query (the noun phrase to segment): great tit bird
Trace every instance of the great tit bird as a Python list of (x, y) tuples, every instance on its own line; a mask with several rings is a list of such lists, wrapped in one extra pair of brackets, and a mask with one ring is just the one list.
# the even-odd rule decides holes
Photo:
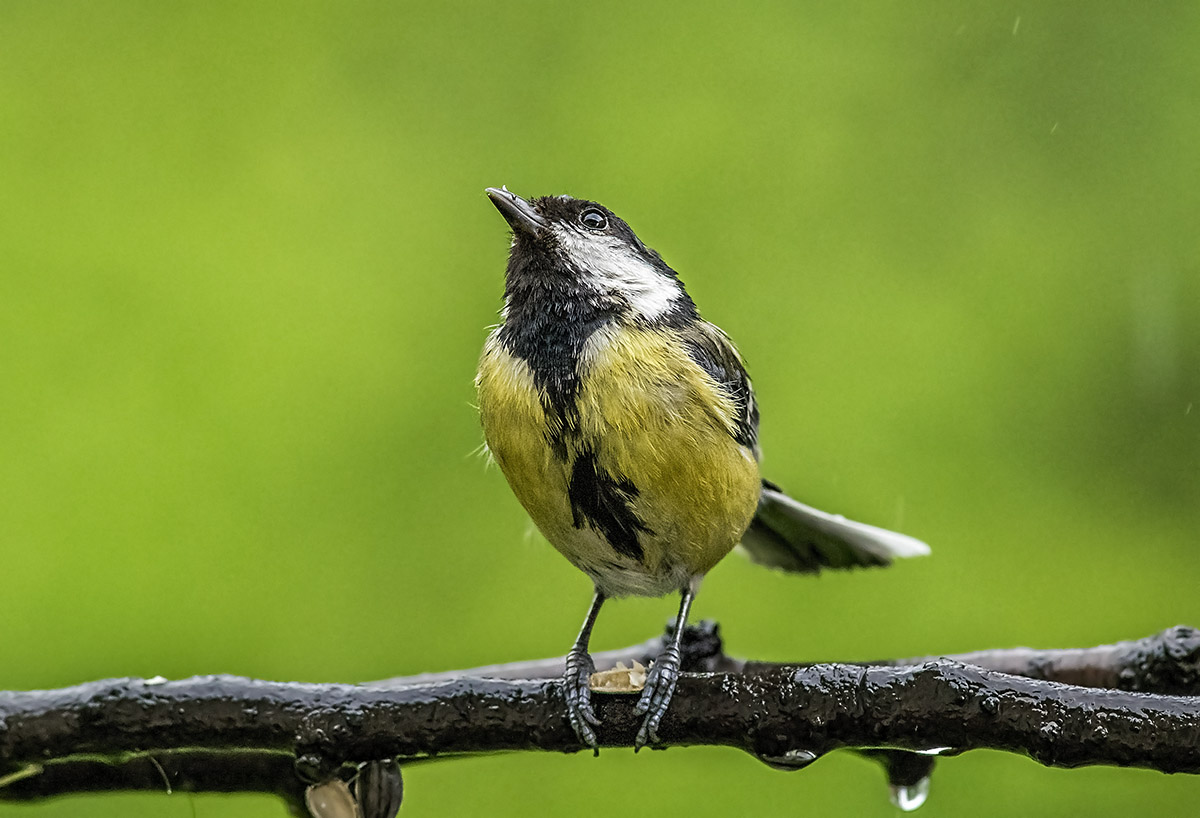
[(595, 593), (581, 630), (566, 659), (565, 689), (570, 723), (584, 745), (598, 747), (588, 679), (595, 669), (587, 647), (600, 606), (611, 596), (682, 594), (672, 640), (651, 666), (636, 710), (644, 715), (635, 747), (654, 742), (678, 680), (681, 635), (700, 580), (739, 543), (757, 563), (793, 572), (890, 564), (894, 558), (927, 554), (928, 546), (913, 538), (819, 511), (794, 500), (760, 475), (757, 435), (760, 412), (741, 357), (723, 330), (703, 320), (676, 273), (614, 213), (596, 202), (557, 195), (525, 200), (503, 188), (485, 191), (512, 229), (501, 320), (486, 340), (475, 384), (486, 446), (536, 526), (554, 547), (593, 581)]

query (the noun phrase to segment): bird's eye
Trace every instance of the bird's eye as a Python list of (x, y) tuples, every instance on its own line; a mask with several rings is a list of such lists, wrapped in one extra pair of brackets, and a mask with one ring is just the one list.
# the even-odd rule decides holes
[(584, 226), (594, 230), (602, 230), (607, 227), (608, 221), (606, 216), (600, 211), (593, 208), (589, 208), (581, 213), (579, 220)]

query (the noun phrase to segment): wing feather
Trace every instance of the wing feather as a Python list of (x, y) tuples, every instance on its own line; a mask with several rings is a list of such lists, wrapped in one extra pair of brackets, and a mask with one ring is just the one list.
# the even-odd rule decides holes
[(733, 343), (723, 331), (714, 325), (704, 321), (696, 321), (681, 329), (682, 338), (691, 358), (717, 382), (733, 401), (737, 412), (735, 420), (735, 439), (754, 453), (755, 458), (759, 459), (758, 436), (759, 412), (753, 388), (742, 360)]

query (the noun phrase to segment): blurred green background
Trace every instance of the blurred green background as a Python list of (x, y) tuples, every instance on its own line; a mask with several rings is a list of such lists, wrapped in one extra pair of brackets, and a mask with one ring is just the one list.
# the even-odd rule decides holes
[[(529, 530), (499, 471), (484, 467), (471, 385), (480, 344), (499, 307), (508, 233), (482, 188), (503, 184), (524, 195), (567, 192), (609, 204), (679, 271), (703, 310), (739, 341), (761, 395), (767, 474), (810, 503), (927, 539), (934, 556), (883, 571), (805, 579), (773, 575), (732, 557), (709, 577), (693, 614), (722, 622), (730, 653), (770, 660), (860, 659), (1018, 645), (1087, 646), (1200, 622), (1200, 230), (1199, 5), (1078, 3), (648, 4), (0, 2), (0, 689), (45, 688), (110, 676), (227, 672), (274, 679), (355, 681), (563, 653), (588, 605), (589, 583)], [(504, 815), (631, 809), (665, 815), (893, 815), (881, 772), (856, 757), (836, 753), (800, 774), (781, 774), (733, 750), (696, 748), (646, 754), (514, 755), (412, 767), (404, 815)], [(1176, 815), (1195, 808), (1200, 779), (1118, 769), (1050, 770), (1018, 756), (980, 752), (940, 763), (924, 815)], [(142, 795), (69, 799), (0, 811), (21, 816), (282, 816), (269, 797)], [(675, 600), (628, 600), (606, 608), (592, 645), (613, 648), (658, 634)]]

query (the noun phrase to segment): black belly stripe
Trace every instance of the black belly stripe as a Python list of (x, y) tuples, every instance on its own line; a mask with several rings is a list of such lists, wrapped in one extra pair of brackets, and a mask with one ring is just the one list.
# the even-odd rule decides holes
[(588, 525), (600, 532), (618, 554), (640, 561), (644, 558), (644, 552), (638, 536), (642, 532), (653, 534), (631, 508), (630, 502), (640, 494), (637, 488), (628, 478), (616, 478), (597, 466), (594, 452), (586, 447), (576, 457), (567, 489), (575, 528), (582, 528)]

